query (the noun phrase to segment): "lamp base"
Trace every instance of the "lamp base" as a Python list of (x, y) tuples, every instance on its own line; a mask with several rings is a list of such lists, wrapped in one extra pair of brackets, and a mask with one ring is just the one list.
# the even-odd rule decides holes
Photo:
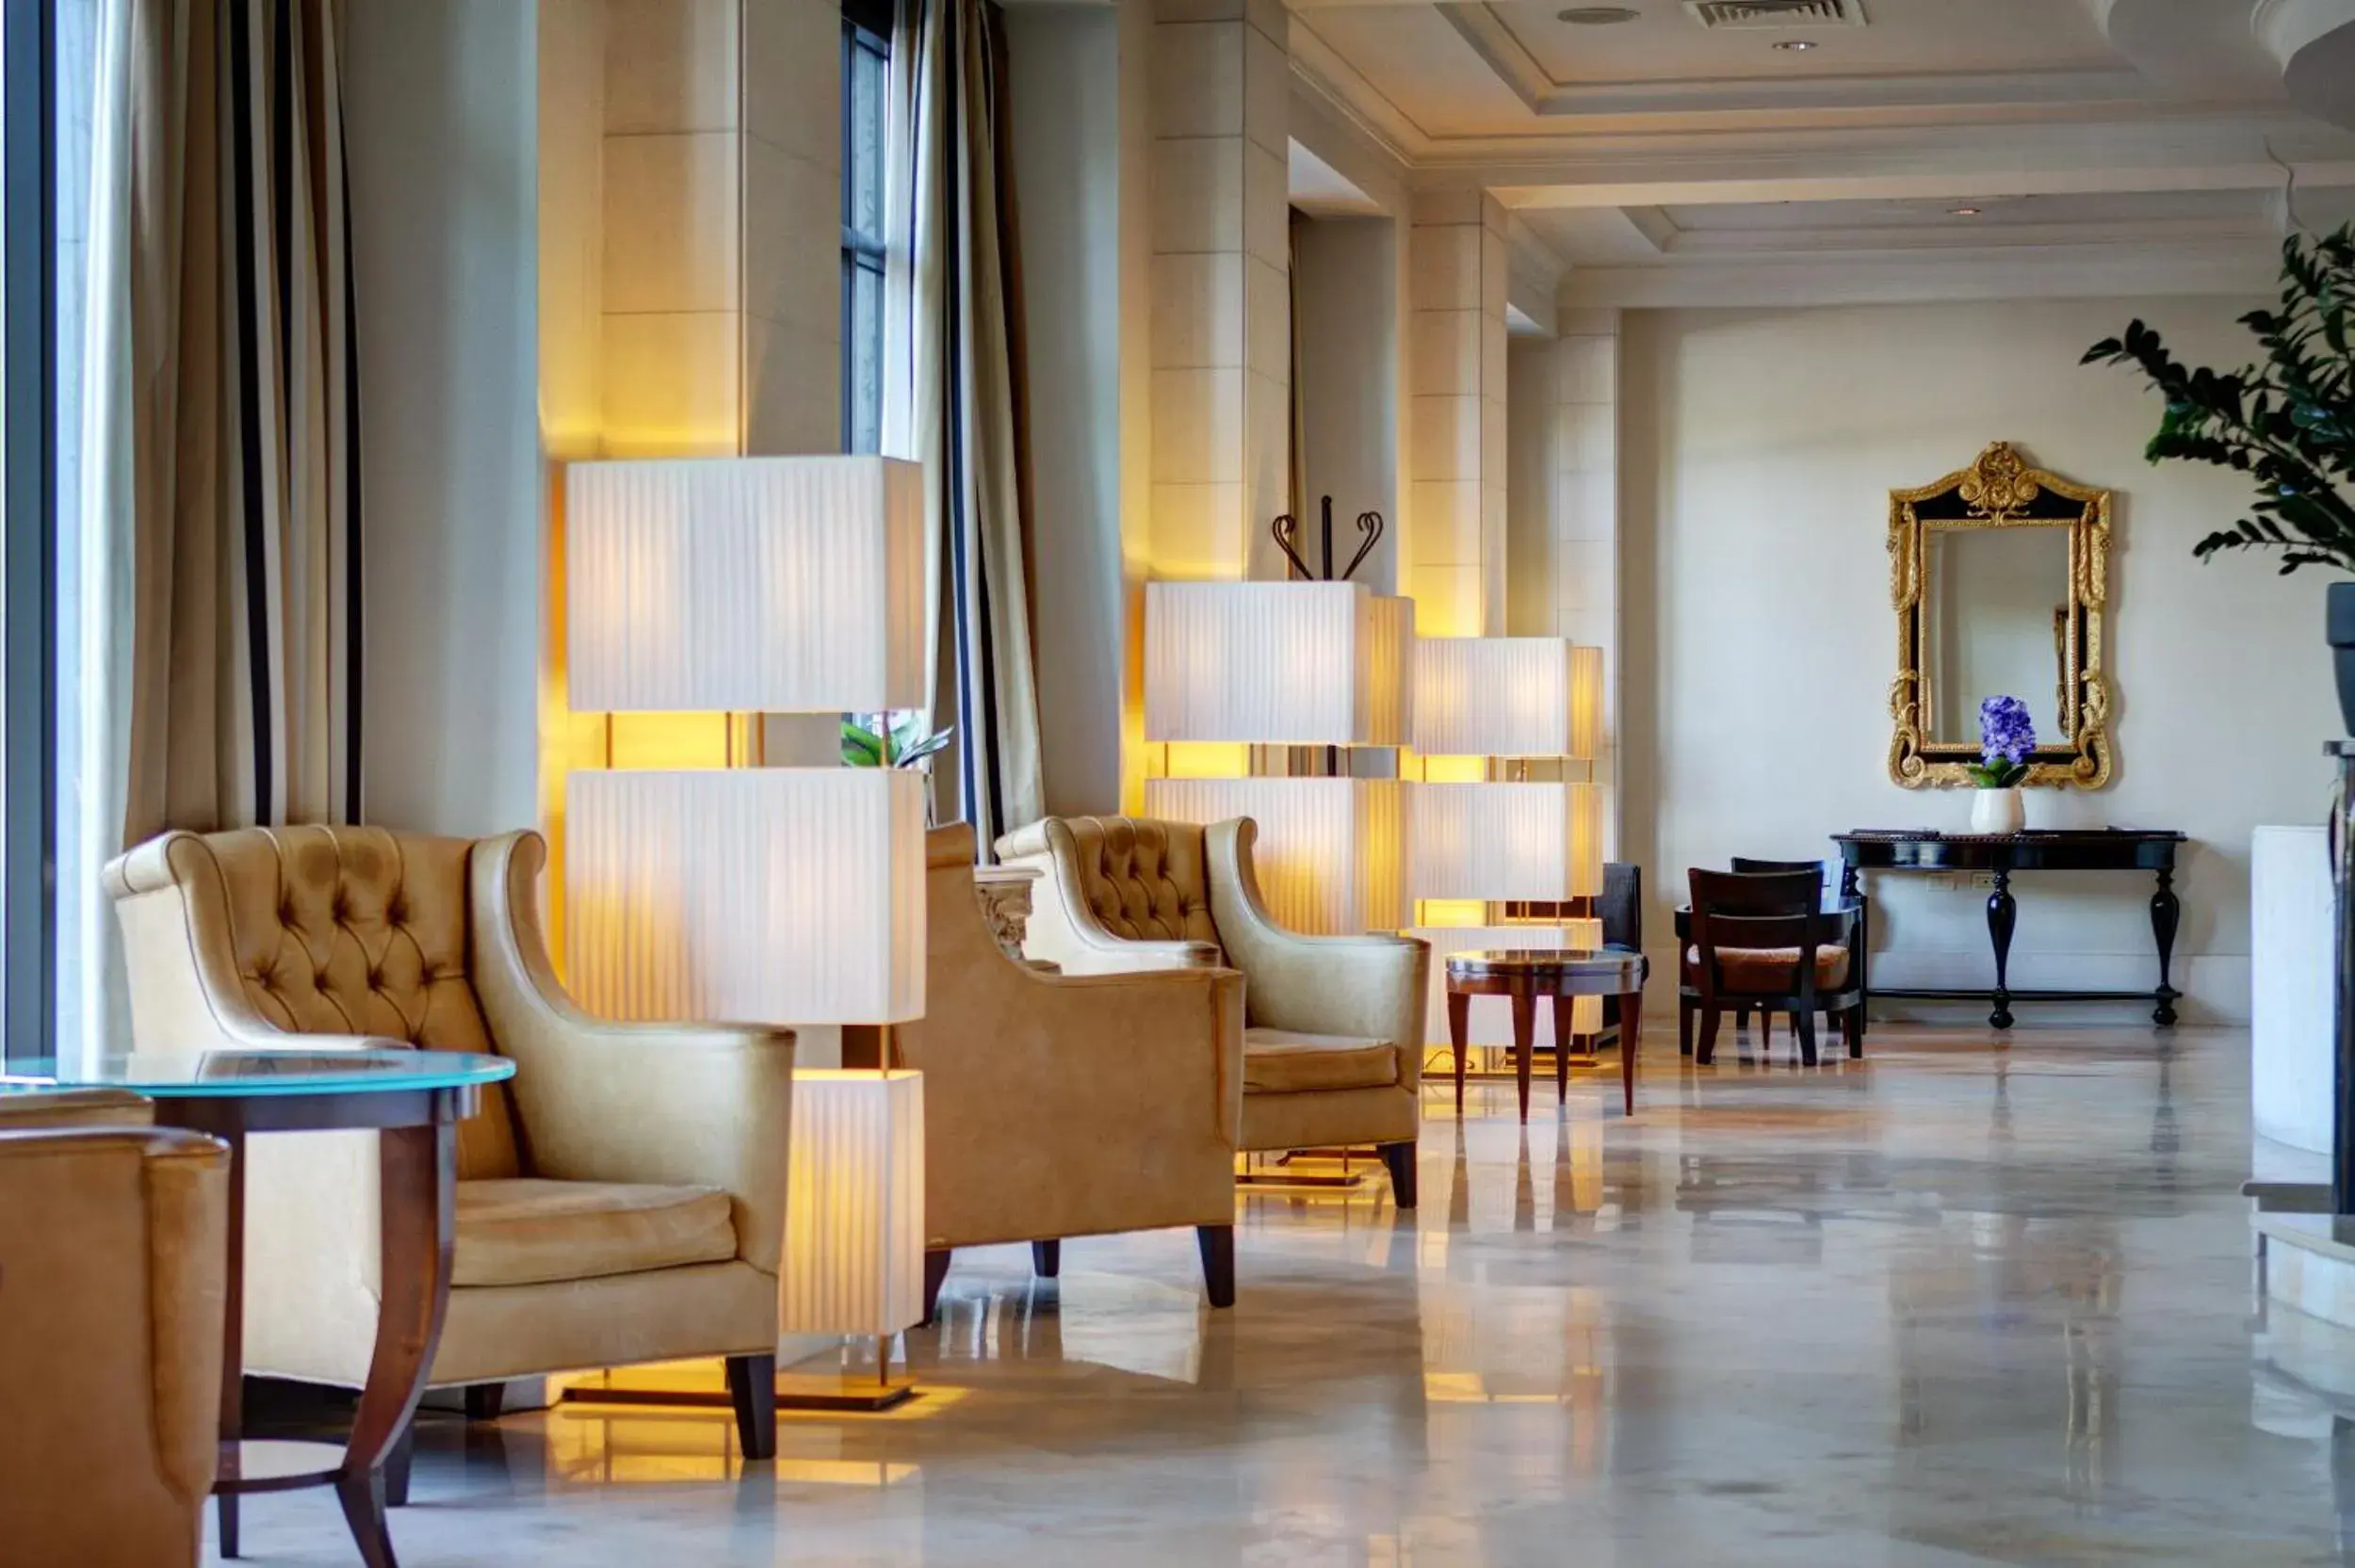
[[(855, 1380), (780, 1376), (776, 1381), (776, 1403), (778, 1410), (841, 1414), (879, 1414), (895, 1409), (914, 1398), (918, 1391), (915, 1382), (866, 1383)], [(663, 1408), (732, 1408), (731, 1396), (724, 1390), (624, 1388), (581, 1386), (563, 1390), (562, 1403)]]
[[(1238, 1174), (1236, 1180), (1239, 1187), (1266, 1189), (1303, 1188), (1353, 1190), (1360, 1187), (1378, 1165), (1378, 1156), (1370, 1149), (1322, 1148), (1291, 1151), (1275, 1158), (1268, 1168), (1253, 1168)], [(1339, 1162), (1340, 1171), (1300, 1169), (1301, 1161), (1313, 1161), (1323, 1164)], [(1353, 1168), (1352, 1160), (1365, 1159), (1365, 1166)]]

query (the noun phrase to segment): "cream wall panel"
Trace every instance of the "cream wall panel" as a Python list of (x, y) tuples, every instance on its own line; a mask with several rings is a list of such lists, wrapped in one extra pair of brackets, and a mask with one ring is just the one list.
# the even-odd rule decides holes
[(1154, 143), (1151, 200), (1153, 250), (1158, 253), (1237, 251), (1244, 248), (1244, 148), (1237, 137), (1162, 139)]
[(1155, 412), (1154, 472), (1157, 482), (1240, 483), (1243, 480), (1244, 371), (1238, 369), (1157, 369), (1154, 378)]
[(1154, 95), (1157, 135), (1165, 137), (1241, 137), (1244, 134), (1245, 94), (1243, 70), (1245, 24), (1239, 22), (1161, 24), (1157, 32)]
[(747, 315), (789, 324), (813, 336), (837, 341), (840, 333), (840, 239), (838, 227), (810, 218), (839, 208), (841, 177), (837, 169), (794, 154), (759, 137), (747, 137), (741, 143), (745, 175), (743, 207), (745, 258), (742, 306)]
[(743, 8), (743, 121), (747, 133), (788, 154), (838, 171), (841, 156), (840, 8), (836, 0), (739, 0)]
[(615, 457), (728, 454), (737, 450), (740, 441), (741, 317), (733, 313), (608, 315), (604, 320), (605, 420), (607, 453)]
[(607, 130), (618, 134), (736, 129), (739, 122), (739, 63), (741, 0), (607, 0)]
[(604, 164), (604, 301), (609, 314), (736, 310), (740, 302), (741, 257), (739, 137), (732, 131), (609, 137)]
[(1152, 268), (1153, 310), (1153, 350), (1156, 364), (1165, 369), (1239, 366), (1244, 363), (1246, 261), (1239, 251), (1156, 255)]

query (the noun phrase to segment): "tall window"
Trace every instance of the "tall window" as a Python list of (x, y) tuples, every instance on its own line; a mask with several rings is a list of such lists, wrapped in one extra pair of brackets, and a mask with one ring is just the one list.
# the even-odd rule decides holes
[(842, 20), (842, 400), (845, 450), (869, 454), (880, 450), (883, 394), (885, 257), (885, 100), (892, 20), (890, 0), (845, 0)]

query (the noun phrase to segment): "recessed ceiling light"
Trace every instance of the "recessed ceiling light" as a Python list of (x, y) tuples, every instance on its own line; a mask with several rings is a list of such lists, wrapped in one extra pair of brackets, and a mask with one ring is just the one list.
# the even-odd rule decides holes
[(1770, 46), (1776, 50), (1786, 52), (1803, 52), (1814, 49), (1818, 46), (1814, 40), (1780, 40)]
[(1620, 6), (1586, 6), (1565, 9), (1557, 13), (1558, 20), (1567, 24), (1583, 25), (1602, 25), (1621, 24), (1636, 20), (1639, 13), (1631, 8)]
[(1974, 205), (1960, 205), (1949, 209), (1950, 216), (1966, 217), (1975, 217), (1980, 215), (1983, 209)]

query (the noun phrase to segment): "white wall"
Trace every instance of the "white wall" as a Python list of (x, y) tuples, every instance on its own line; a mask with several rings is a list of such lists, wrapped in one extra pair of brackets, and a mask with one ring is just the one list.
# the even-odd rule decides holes
[[(2317, 820), (2329, 783), (2320, 745), (2338, 731), (2322, 639), (2320, 577), (2281, 578), (2256, 561), (2194, 562), (2192, 542), (2245, 508), (2245, 481), (2220, 471), (2143, 461), (2158, 407), (2124, 371), (2077, 367), (2081, 348), (2138, 315), (2164, 328), (2187, 359), (2239, 364), (2249, 343), (2232, 320), (2249, 302), (2206, 299), (1638, 313), (1627, 317), (1623, 440), (1627, 710), (1623, 736), (1629, 852), (1648, 869), (1647, 933), (1658, 965), (1674, 959), (1668, 920), (1689, 865), (1723, 865), (1731, 853), (1791, 858), (1831, 851), (1826, 835), (1850, 827), (1961, 827), (1969, 803), (1960, 792), (1906, 792), (1889, 782), (1887, 690), (1895, 667), (1885, 543), (1888, 489), (1924, 484), (1968, 463), (1990, 440), (2014, 440), (2041, 466), (2119, 492), (2109, 625), (2119, 768), (2115, 785), (2095, 795), (2030, 791), (2030, 825), (2180, 827), (2195, 839), (2184, 859), (2178, 976), (2194, 1019), (2248, 1016), (2249, 830), (2259, 823)], [(2022, 877), (2014, 984), (2149, 985), (2148, 881), (2108, 877)], [(1933, 893), (1917, 879), (1883, 878), (1877, 978), (1889, 983), (1981, 983), (1989, 969), (1981, 892)], [(2062, 1013), (2049, 1006), (2023, 1011), (2026, 1023), (2125, 1012)]]
[(1295, 334), (1299, 358), (1304, 558), (1318, 567), (1320, 497), (1333, 496), (1335, 570), (1347, 563), (1361, 541), (1354, 520), (1368, 509), (1380, 512), (1388, 525), (1355, 578), (1383, 594), (1397, 590), (1400, 388), (1398, 317), (1400, 225), (1389, 217), (1294, 218)]
[(536, 386), (536, 8), (508, 0), (352, 0), (345, 67), (360, 335), (365, 592), (364, 784), (369, 819), (389, 826), (470, 835), (535, 824), (543, 504)]

